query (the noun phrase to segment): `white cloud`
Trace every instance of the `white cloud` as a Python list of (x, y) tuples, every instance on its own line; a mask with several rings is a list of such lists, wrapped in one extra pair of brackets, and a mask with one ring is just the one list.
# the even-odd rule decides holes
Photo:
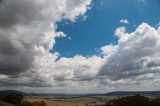
[(102, 46), (101, 50), (103, 54), (108, 56), (109, 55), (110, 55), (115, 52), (116, 52), (117, 48), (117, 45), (113, 46), (115, 45), (107, 45), (103, 47)]
[(125, 24), (129, 24), (129, 21), (127, 19), (123, 19), (119, 21), (121, 22), (119, 23)]
[[(106, 54), (105, 64), (102, 67), (99, 73), (99, 74), (103, 76), (104, 75), (111, 79), (112, 80), (131, 79), (135, 79), (142, 75), (152, 74), (152, 76), (155, 76), (160, 73), (159, 68), (160, 63), (159, 59), (160, 59), (159, 55), (160, 55), (158, 51), (160, 50), (160, 45), (159, 47), (160, 39), (160, 31), (153, 28), (147, 24), (146, 23), (142, 23), (136, 30), (135, 32), (129, 34), (127, 33), (123, 30), (119, 30), (120, 35), (127, 36), (125, 40), (121, 41), (120, 39), (117, 45), (115, 50), (115, 45), (112, 46), (114, 47), (110, 47), (111, 50), (109, 51), (115, 51), (111, 53), (113, 54)], [(105, 49), (102, 50), (104, 50), (103, 52), (105, 53)], [(140, 84), (140, 81), (136, 81), (139, 82)]]
[(76, 18), (80, 15), (84, 15), (88, 9), (90, 9), (89, 5), (90, 5), (92, 0), (63, 0), (63, 2), (61, 1), (58, 2), (61, 3), (62, 7), (61, 5), (60, 8), (64, 14), (64, 17), (62, 18), (73, 20), (71, 21), (75, 21)]
[[(56, 32), (56, 22), (60, 21), (63, 19), (67, 19), (73, 21), (75, 21), (80, 15), (84, 15), (87, 10), (88, 10), (92, 0), (44, 0), (37, 1), (29, 0), (16, 0), (12, 1), (8, 0), (2, 0), (0, 3), (0, 60), (0, 75), (3, 79), (5, 75), (10, 78), (7, 80), (5, 79), (0, 81), (13, 83), (11, 81), (19, 82), (19, 79), (25, 79), (24, 82), (31, 86), (35, 84), (41, 84), (40, 81), (45, 79), (40, 79), (39, 74), (44, 73), (44, 77), (48, 77), (51, 75), (44, 71), (49, 69), (51, 67), (45, 67), (50, 65), (54, 67), (57, 57), (58, 59), (59, 53), (56, 52), (52, 54), (48, 51), (53, 48), (55, 43), (55, 37), (65, 37), (66, 35), (62, 32)], [(40, 70), (41, 66), (45, 70)], [(31, 78), (32, 79), (28, 79), (28, 77)], [(21, 83), (23, 86), (23, 81)], [(52, 80), (52, 78), (49, 79)]]
[[(147, 89), (145, 86), (154, 88), (155, 87), (154, 83), (159, 83), (160, 67), (160, 59), (159, 55), (160, 45), (159, 47), (160, 40), (160, 36), (159, 38), (160, 31), (152, 27), (145, 23), (142, 23), (136, 30), (135, 32), (130, 33), (126, 33), (125, 28), (121, 28), (124, 30), (119, 30), (117, 34), (119, 40), (117, 45), (107, 45), (101, 48), (102, 52), (104, 56), (100, 57), (96, 56), (86, 57), (78, 55), (71, 58), (64, 57), (57, 61), (51, 60), (44, 68), (44, 63), (47, 63), (43, 60), (42, 62), (44, 62), (42, 67), (38, 66), (40, 69), (38, 70), (44, 70), (37, 76), (44, 80), (45, 86), (47, 80), (49, 86), (50, 85), (58, 87), (65, 89), (68, 89), (68, 92), (72, 92), (73, 88), (77, 92), (90, 92), (94, 91), (99, 92), (100, 88), (103, 92), (103, 90), (108, 89), (121, 90), (134, 88), (138, 87), (140, 88), (136, 90), (140, 90)], [(120, 39), (125, 38), (125, 41)], [(44, 59), (48, 59), (45, 56)], [(51, 57), (48, 58), (51, 59)]]
[(136, 0), (137, 3), (141, 3), (146, 4), (146, 0)]
[[(55, 38), (58, 37), (64, 37), (68, 36), (61, 32), (56, 32), (56, 22), (60, 21), (63, 19), (67, 19), (72, 21), (76, 20), (79, 15), (84, 15), (89, 8), (91, 0), (47, 0), (43, 1), (23, 0), (16, 0), (12, 1), (8, 0), (2, 0), (0, 8), (0, 85), (0, 89), (4, 89), (8, 88), (19, 89), (34, 91), (42, 91), (51, 92), (56, 91), (81, 92), (100, 92), (111, 89), (116, 89), (122, 87), (123, 89), (127, 89), (135, 87), (143, 88), (151, 85), (153, 87), (157, 86), (153, 83), (159, 83), (160, 67), (160, 53), (159, 55), (160, 47), (160, 30), (152, 27), (145, 23), (143, 23), (137, 28), (135, 32), (127, 33), (125, 27), (121, 27), (116, 30), (115, 35), (119, 38), (117, 45), (107, 45), (101, 48), (103, 56), (102, 57), (94, 55), (89, 57), (86, 57), (79, 55), (74, 56), (70, 58), (64, 57), (59, 58), (59, 53), (55, 51), (53, 54), (48, 51), (53, 48), (55, 43), (56, 43)], [(42, 88), (39, 87), (46, 87)]]
[(118, 28), (117, 28), (115, 32), (115, 37), (116, 35), (119, 39), (119, 42), (124, 42), (131, 36), (127, 33), (126, 32), (126, 28), (124, 27), (120, 27)]
[(68, 37), (69, 40), (71, 40), (71, 37)]

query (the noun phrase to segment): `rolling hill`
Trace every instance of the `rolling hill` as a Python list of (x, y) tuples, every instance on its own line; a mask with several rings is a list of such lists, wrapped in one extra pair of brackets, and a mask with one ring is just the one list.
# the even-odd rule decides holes
[(160, 91), (118, 91), (112, 92), (101, 94), (49, 94), (35, 93), (27, 93), (19, 91), (11, 90), (3, 90), (5, 91), (0, 91), (0, 96), (4, 96), (9, 94), (13, 92), (21, 93), (22, 95), (27, 96), (126, 96), (140, 94), (140, 95), (153, 96), (160, 96)]

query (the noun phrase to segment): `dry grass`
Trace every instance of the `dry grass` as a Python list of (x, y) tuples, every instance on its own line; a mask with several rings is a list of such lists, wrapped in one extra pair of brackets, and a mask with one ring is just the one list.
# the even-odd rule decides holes
[(48, 106), (87, 106), (84, 104), (80, 103), (76, 103), (63, 101), (55, 101), (43, 99), (28, 99), (26, 100), (30, 102), (39, 101), (44, 101), (47, 105)]
[(11, 104), (1, 101), (0, 102), (0, 106), (17, 106), (12, 104)]

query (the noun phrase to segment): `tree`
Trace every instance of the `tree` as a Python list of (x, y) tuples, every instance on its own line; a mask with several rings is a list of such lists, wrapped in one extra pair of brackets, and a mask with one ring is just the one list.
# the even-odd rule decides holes
[(17, 92), (13, 92), (4, 97), (4, 101), (5, 101), (12, 104), (19, 105), (20, 105), (23, 99), (24, 98), (22, 94)]
[(160, 106), (160, 99), (156, 98), (157, 99), (150, 99), (144, 96), (136, 95), (134, 96), (129, 96), (116, 99), (111, 100), (105, 103), (107, 104), (104, 106)]

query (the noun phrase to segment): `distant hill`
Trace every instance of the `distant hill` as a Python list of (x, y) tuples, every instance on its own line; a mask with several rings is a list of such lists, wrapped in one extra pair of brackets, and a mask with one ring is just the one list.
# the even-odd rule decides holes
[(146, 96), (160, 96), (160, 91), (115, 91), (117, 92), (112, 92), (104, 94), (107, 96), (127, 96), (134, 95), (138, 94)]
[(19, 91), (13, 90), (2, 90), (4, 91), (0, 91), (0, 96), (5, 96), (9, 94), (14, 92), (22, 94), (24, 96), (68, 96), (70, 94), (50, 94), (36, 93), (27, 93)]
[(138, 94), (148, 96), (160, 96), (160, 91), (118, 91), (112, 92), (101, 94), (49, 94), (35, 93), (27, 93), (19, 91), (11, 90), (3, 90), (5, 91), (0, 91), (0, 96), (4, 96), (9, 94), (13, 92), (16, 92), (21, 94), (25, 96), (129, 96)]
[(19, 93), (25, 95), (27, 94), (25, 93), (20, 91), (12, 90), (3, 90), (5, 91), (0, 91), (0, 96), (4, 96), (9, 94), (13, 92)]

